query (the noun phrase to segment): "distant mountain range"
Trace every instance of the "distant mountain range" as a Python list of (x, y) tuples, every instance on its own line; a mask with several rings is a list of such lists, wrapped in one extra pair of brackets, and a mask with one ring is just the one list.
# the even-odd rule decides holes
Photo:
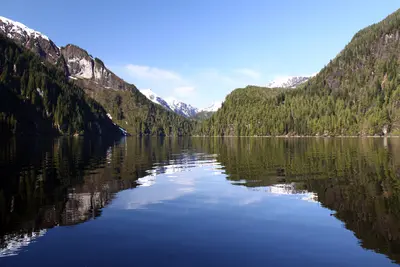
[[(129, 86), (123, 80), (107, 69), (102, 61), (98, 58), (94, 58), (84, 50), (77, 46), (70, 44), (64, 47), (59, 47), (47, 36), (35, 30), (31, 29), (23, 24), (0, 16), (0, 33), (20, 44), (26, 48), (33, 51), (51, 63), (56, 64), (62, 61), (64, 70), (69, 79), (81, 84), (83, 79), (86, 86), (95, 87), (99, 85), (106, 89), (110, 89), (129, 90)], [(187, 118), (191, 118), (200, 112), (216, 112), (221, 105), (220, 101), (215, 103), (206, 108), (202, 109), (194, 107), (189, 104), (173, 99), (164, 99), (159, 96), (149, 89), (140, 90), (140, 92), (153, 102), (167, 109)]]
[[(134, 86), (128, 84), (106, 68), (103, 62), (99, 58), (94, 58), (84, 50), (77, 46), (70, 44), (64, 47), (59, 47), (47, 36), (35, 30), (29, 28), (23, 24), (0, 16), (0, 33), (20, 44), (24, 47), (36, 53), (51, 63), (57, 65), (61, 65), (69, 79), (76, 82), (84, 88), (90, 88), (91, 93), (99, 87), (103, 89), (131, 90)], [(210, 106), (203, 108), (199, 108), (175, 99), (160, 97), (150, 89), (144, 89), (139, 91), (149, 100), (167, 109), (187, 118), (194, 118), (198, 115), (203, 118), (205, 113), (207, 118), (221, 107), (222, 102), (213, 102)], [(306, 81), (311, 77), (285, 77), (287, 78), (278, 79), (269, 83), (266, 87), (275, 88), (294, 88)]]
[(182, 102), (172, 98), (167, 98), (165, 99), (159, 96), (150, 89), (143, 89), (139, 91), (153, 102), (169, 110), (173, 111), (178, 114), (188, 118), (194, 118), (198, 114), (204, 112), (210, 113), (215, 112), (222, 106), (222, 102), (215, 102), (211, 104), (211, 105), (207, 107), (202, 109), (194, 107), (189, 104)]
[[(318, 136), (353, 135), (400, 135), (400, 92), (399, 81), (400, 66), (399, 62), (400, 40), (400, 9), (381, 22), (368, 27), (357, 33), (348, 45), (315, 76), (298, 76), (281, 78), (262, 86), (249, 86), (232, 91), (225, 99), (223, 107), (217, 102), (206, 108), (200, 109), (174, 99), (164, 99), (148, 89), (139, 91), (135, 85), (127, 83), (107, 68), (99, 58), (94, 58), (85, 50), (73, 44), (59, 47), (50, 38), (15, 21), (0, 16), (0, 126), (0, 135), (3, 128), (8, 134), (27, 133), (33, 134), (52, 133), (71, 135), (117, 133), (140, 135), (158, 135), (181, 136), (185, 135), (238, 136), (314, 135)], [(289, 91), (284, 88), (298, 88)], [(203, 120), (200, 124), (197, 119)]]
[[(163, 98), (155, 93), (150, 89), (143, 89), (139, 91), (144, 95), (150, 100), (155, 103), (162, 106), (167, 109), (173, 111), (178, 114), (188, 118), (208, 118), (222, 106), (222, 102), (215, 101), (209, 106), (205, 108), (198, 108), (186, 103), (170, 98)], [(306, 82), (315, 75), (309, 76), (293, 76), (283, 77), (272, 81), (267, 84), (266, 88), (295, 88), (302, 84)], [(205, 117), (204, 114), (208, 114)]]

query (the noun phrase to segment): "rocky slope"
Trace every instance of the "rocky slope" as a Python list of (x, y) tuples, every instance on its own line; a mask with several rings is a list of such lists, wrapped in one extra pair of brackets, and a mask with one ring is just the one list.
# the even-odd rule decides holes
[(199, 112), (198, 108), (196, 108), (188, 104), (175, 99), (169, 99), (168, 103), (173, 111), (178, 114), (184, 116), (188, 118), (192, 118)]
[(173, 110), (172, 109), (166, 100), (165, 100), (156, 94), (150, 89), (143, 89), (139, 91), (147, 98), (154, 103), (160, 105), (169, 110)]
[(13, 40), (25, 48), (29, 49), (41, 56), (41, 57), (54, 64), (59, 60), (61, 55), (60, 50), (47, 36), (37, 31), (31, 29), (21, 23), (13, 21), (4, 17), (0, 17), (0, 33)]
[(42, 58), (55, 65), (59, 63), (61, 67), (66, 68), (67, 72), (71, 78), (80, 78), (93, 81), (106, 88), (111, 88), (121, 90), (128, 90), (132, 86), (127, 86), (127, 84), (113, 73), (107, 69), (101, 60), (92, 58), (85, 50), (77, 46), (70, 44), (64, 47), (59, 47), (47, 36), (39, 32), (29, 28), (22, 23), (11, 20), (4, 17), (0, 17), (0, 33), (11, 39), (25, 48), (26, 48), (37, 54)]
[(113, 119), (113, 121), (133, 134), (144, 135), (156, 135), (160, 134), (177, 135), (185, 135), (189, 134), (193, 123), (181, 117), (154, 104), (141, 94), (134, 85), (124, 81), (108, 69), (100, 59), (91, 57), (87, 51), (75, 45), (70, 44), (61, 48), (55, 45), (51, 39), (44, 35), (27, 27), (21, 23), (13, 21), (4, 17), (0, 17), (0, 35), (3, 35), (25, 48), (30, 50), (46, 61), (54, 65), (61, 70), (69, 79), (71, 83), (84, 89), (88, 95), (103, 106)]
[(105, 110), (97, 103), (85, 95), (83, 90), (69, 83), (61, 71), (52, 64), (43, 62), (36, 54), (19, 46), (0, 34), (0, 135), (12, 135), (17, 134), (34, 135), (43, 134), (52, 135), (56, 134), (77, 135), (86, 135), (121, 136), (121, 132), (107, 116)]
[(155, 93), (150, 89), (143, 89), (139, 91), (144, 95), (150, 100), (155, 103), (162, 106), (167, 109), (172, 111), (182, 116), (189, 118), (193, 118), (199, 111), (199, 109), (194, 107), (189, 104), (179, 101), (173, 98), (165, 99), (164, 99)]
[(106, 89), (123, 90), (129, 90), (136, 87), (128, 84), (108, 69), (106, 68), (104, 64), (100, 59), (91, 57), (86, 50), (72, 44), (68, 44), (67, 46), (61, 48), (61, 53), (65, 60), (68, 70), (70, 77), (71, 78), (76, 80), (78, 78), (86, 80), (87, 84), (89, 81), (94, 82), (98, 85)]

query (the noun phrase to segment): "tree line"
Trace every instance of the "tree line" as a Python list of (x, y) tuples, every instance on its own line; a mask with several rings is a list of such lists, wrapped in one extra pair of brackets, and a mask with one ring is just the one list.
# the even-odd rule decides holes
[(400, 11), (397, 11), (380, 23), (371, 26), (359, 32), (340, 54), (325, 67), (321, 71), (318, 75), (296, 89), (275, 89), (251, 86), (233, 91), (226, 99), (221, 109), (209, 119), (199, 124), (196, 129), (196, 133), (200, 135), (233, 135), (237, 136), (294, 135), (367, 135), (400, 134), (400, 68), (399, 64), (400, 56)]

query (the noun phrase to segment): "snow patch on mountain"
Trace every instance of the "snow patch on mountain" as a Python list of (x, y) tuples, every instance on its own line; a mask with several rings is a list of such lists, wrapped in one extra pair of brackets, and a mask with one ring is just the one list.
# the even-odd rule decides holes
[(157, 102), (158, 95), (157, 95), (150, 89), (143, 89), (139, 91), (150, 100), (155, 103), (159, 104), (161, 104)]
[[(33, 37), (36, 38), (40, 37), (48, 41), (50, 40), (47, 36), (39, 32), (27, 27), (27, 26), (19, 22), (14, 21), (4, 17), (0, 16), (0, 21), (4, 22), (2, 23), (4, 24), (0, 25), (0, 29), (7, 33), (7, 37), (11, 38), (13, 37), (12, 35), (16, 33), (20, 35), (28, 35)], [(10, 27), (7, 30), (6, 27)]]
[(144, 90), (140, 90), (140, 92), (153, 102), (160, 105), (169, 110), (173, 111), (178, 114), (189, 118), (190, 117), (194, 117), (198, 112), (203, 111), (189, 104), (183, 102), (171, 97), (163, 99), (163, 98), (159, 96), (150, 89), (142, 89)]
[(166, 101), (155, 93), (150, 89), (144, 89), (139, 91), (150, 100), (155, 103), (160, 105), (167, 109), (172, 110), (167, 101)]
[(167, 98), (166, 101), (169, 105), (172, 111), (176, 112), (176, 113), (186, 117), (191, 117), (195, 116), (198, 112), (198, 108), (196, 108), (190, 105), (180, 101), (174, 98), (170, 97), (171, 98)]
[(220, 107), (221, 109), (222, 103), (223, 102), (216, 101), (218, 102), (214, 102), (209, 106), (200, 110), (202, 112), (216, 112)]
[(308, 76), (285, 76), (279, 77), (267, 84), (267, 87), (270, 88), (295, 88), (300, 85), (306, 82), (315, 75), (312, 75)]
[[(116, 88), (123, 90), (129, 90), (124, 82), (107, 69), (100, 60), (100, 63), (91, 56), (84, 50), (71, 44), (61, 48), (59, 47), (45, 35), (28, 27), (22, 23), (0, 16), (0, 33), (11, 39), (24, 47), (33, 51), (51, 63), (56, 64), (62, 55), (64, 57), (66, 64), (65, 66), (68, 71), (68, 75), (69, 80), (87, 79), (91, 80), (107, 89)], [(154, 103), (158, 104), (169, 110), (186, 117), (194, 117), (198, 112), (202, 111), (215, 112), (221, 105), (220, 101), (215, 103), (204, 109), (199, 109), (181, 101), (172, 98), (164, 99), (153, 92), (149, 89), (145, 89), (140, 92)]]
[(0, 16), (0, 33), (8, 38), (12, 39), (13, 41), (27, 49), (31, 50), (38, 54), (41, 57), (47, 60), (52, 64), (56, 64), (61, 55), (60, 48), (45, 35), (28, 27), (23, 24), (4, 17)]

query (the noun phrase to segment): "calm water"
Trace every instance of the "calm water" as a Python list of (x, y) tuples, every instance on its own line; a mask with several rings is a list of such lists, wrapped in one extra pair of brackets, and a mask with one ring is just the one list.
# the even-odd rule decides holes
[(183, 139), (145, 139), (127, 138), (115, 143), (75, 138), (51, 140), (13, 140), (0, 144), (0, 266), (231, 266), (394, 266), (400, 263), (400, 139), (282, 139), (267, 138)]

